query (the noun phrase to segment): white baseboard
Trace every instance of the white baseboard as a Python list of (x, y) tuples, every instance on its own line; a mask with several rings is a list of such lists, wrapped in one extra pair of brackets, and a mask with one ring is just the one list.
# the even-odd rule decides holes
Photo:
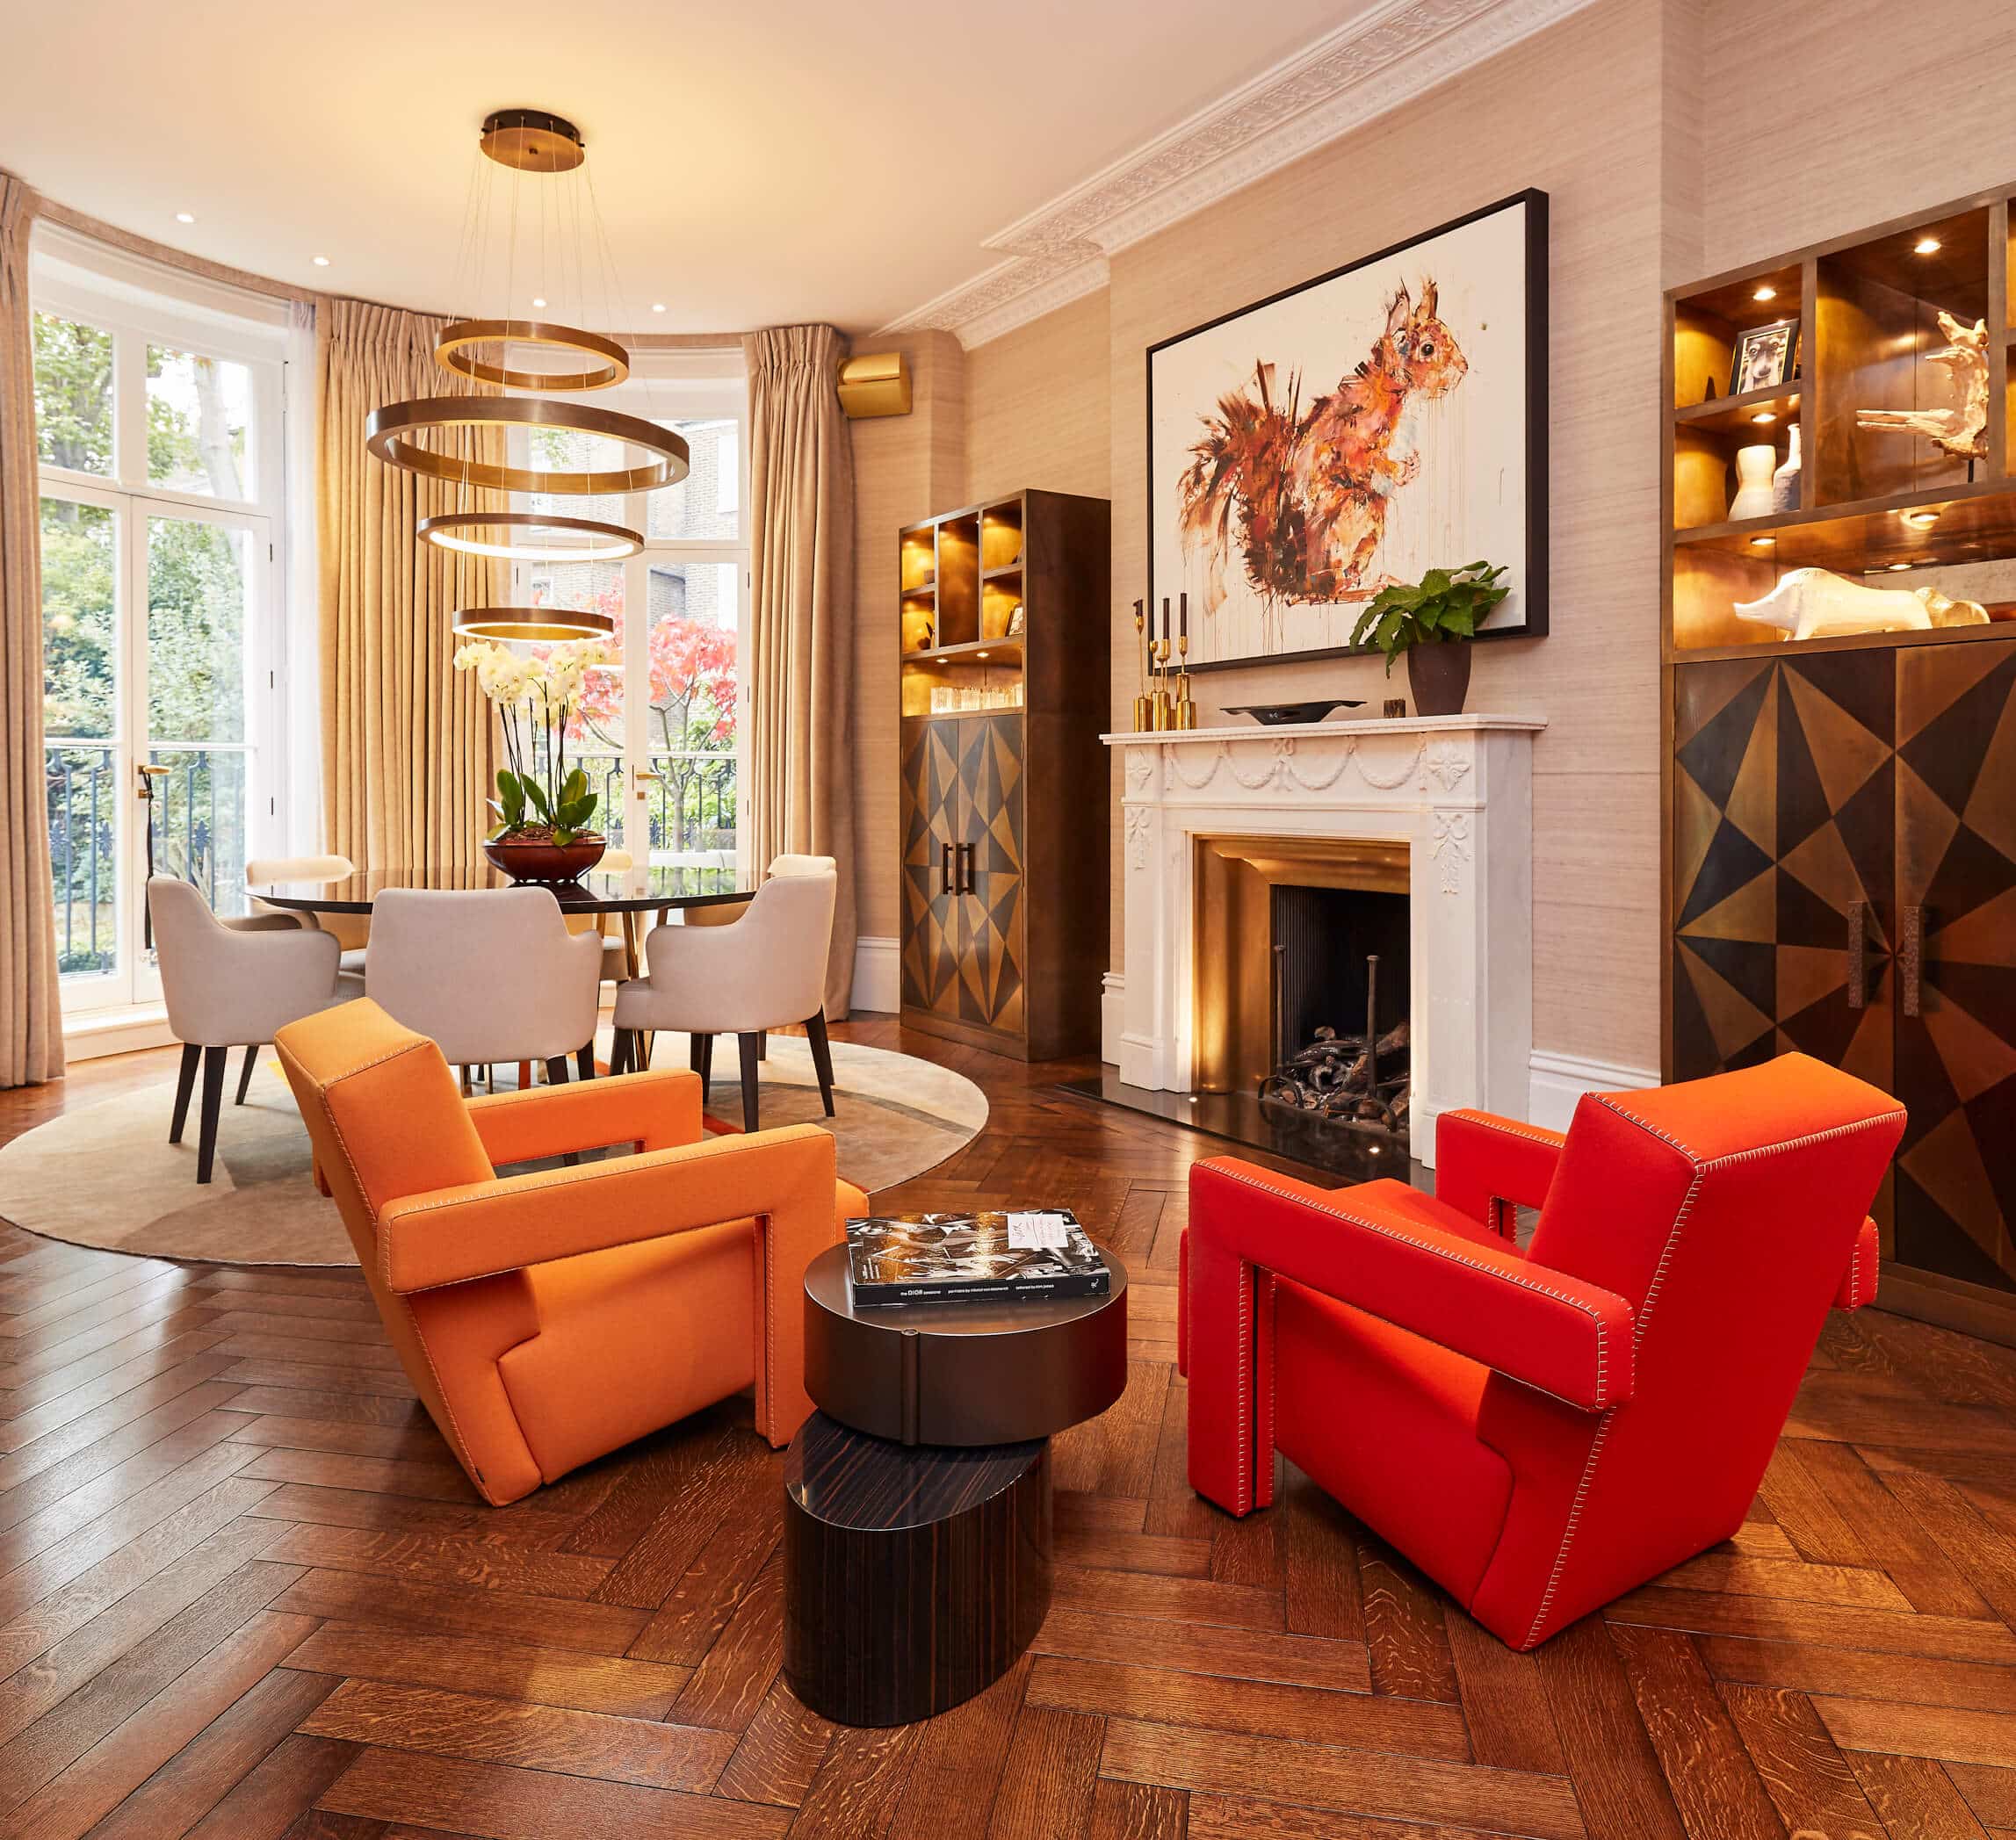
[(1644, 1089), (1659, 1085), (1659, 1074), (1654, 1070), (1536, 1050), (1530, 1056), (1529, 1122), (1551, 1129), (1566, 1130), (1579, 1099), (1585, 1093)]
[(1109, 971), (1103, 975), (1101, 1004), (1101, 1059), (1106, 1064), (1117, 1065), (1121, 1057), (1120, 1049), (1124, 1026), (1124, 978), (1121, 974)]
[(894, 1014), (900, 1009), (900, 942), (896, 937), (859, 936), (856, 944), (851, 1007), (853, 1013), (868, 1012)]

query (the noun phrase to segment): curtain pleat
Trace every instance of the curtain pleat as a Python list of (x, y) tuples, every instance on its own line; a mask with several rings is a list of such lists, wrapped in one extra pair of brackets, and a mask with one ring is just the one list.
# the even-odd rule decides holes
[(745, 336), (750, 392), (753, 705), (750, 747), (753, 862), (760, 872), (783, 853), (831, 855), (838, 864), (839, 887), (827, 979), (827, 1014), (841, 1020), (849, 1009), (856, 927), (853, 827), (851, 661), (853, 482), (850, 430), (837, 400), (837, 372), (846, 348), (835, 329), (823, 325), (771, 328)]
[[(444, 321), (363, 302), (335, 299), (318, 311), (318, 532), (325, 847), (372, 869), (478, 866), (495, 758), (492, 719), (472, 674), (454, 670), (452, 616), (460, 608), (500, 603), (509, 574), (503, 563), (425, 545), (415, 535), (421, 519), (454, 509), (501, 508), (502, 497), (423, 477), (378, 460), (365, 449), (365, 418), (382, 405), (422, 397), (474, 393), (468, 383), (437, 364), (432, 353)], [(502, 433), (488, 432), (469, 452), (487, 461), (503, 458)]]
[(0, 171), (0, 1087), (40, 1083), (61, 1077), (64, 1064), (44, 745), (44, 677), (32, 318), (28, 282), (29, 241), (36, 207), (36, 195), (18, 178)]

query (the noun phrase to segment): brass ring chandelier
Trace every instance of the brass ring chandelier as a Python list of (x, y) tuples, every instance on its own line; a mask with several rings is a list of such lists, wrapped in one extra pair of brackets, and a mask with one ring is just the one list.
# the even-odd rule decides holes
[(609, 617), (591, 610), (533, 607), (482, 607), (462, 610), (455, 614), (452, 630), (457, 636), (497, 640), (560, 643), (613, 637), (616, 623)]
[[(655, 491), (684, 480), (691, 470), (689, 444), (679, 434), (641, 417), (556, 398), (620, 385), (631, 375), (630, 353), (612, 336), (542, 318), (516, 318), (509, 309), (517, 241), (517, 204), (513, 199), (508, 235), (505, 313), (458, 319), (443, 329), (434, 356), (445, 371), (480, 387), (470, 393), (416, 398), (380, 407), (366, 419), (366, 449), (381, 461), (466, 492), (583, 497)], [(443, 550), (512, 562), (618, 562), (642, 551), (642, 533), (612, 523), (531, 510), (467, 509), (429, 515), (417, 527), (421, 539)], [(485, 120), (480, 148), (488, 160), (520, 174), (550, 176), (572, 172), (585, 162), (585, 143), (574, 125), (544, 110), (495, 111)], [(602, 613), (548, 606), (482, 606), (457, 612), (453, 631), (463, 637), (517, 641), (565, 642), (611, 637), (617, 622)], [(480, 437), (503, 435), (543, 429), (610, 442), (647, 457), (638, 462), (626, 451), (615, 464), (560, 468), (479, 457)], [(478, 271), (490, 211), (479, 160), (465, 250)], [(528, 349), (568, 354), (581, 361), (567, 370), (527, 369), (520, 354)], [(577, 191), (574, 241), (577, 291), (588, 292), (579, 254), (583, 215)], [(538, 213), (541, 277), (545, 274), (547, 218), (543, 198)], [(593, 234), (605, 245), (597, 215)]]
[[(538, 321), (496, 319), (458, 321), (445, 328), (436, 347), (436, 360), (448, 370), (473, 380), (506, 387), (544, 392), (585, 392), (618, 385), (629, 376), (629, 355), (618, 343), (591, 332)], [(488, 344), (526, 346), (571, 352), (597, 361), (594, 367), (568, 373), (515, 369), (504, 364), (487, 362), (474, 356), (476, 349)]]
[[(509, 560), (588, 563), (619, 561), (639, 552), (643, 545), (639, 534), (615, 523), (538, 512), (502, 511), (444, 513), (421, 519), (415, 533), (430, 545), (453, 552)], [(517, 543), (483, 536), (486, 531), (553, 532), (554, 540)]]
[[(652, 491), (684, 480), (690, 470), (690, 449), (683, 437), (636, 416), (574, 403), (473, 394), (425, 398), (384, 406), (366, 419), (366, 446), (377, 458), (424, 476), (477, 488), (560, 495), (593, 495)], [(425, 444), (429, 430), (548, 426), (625, 443), (655, 456), (645, 465), (604, 470), (567, 472), (491, 463)]]

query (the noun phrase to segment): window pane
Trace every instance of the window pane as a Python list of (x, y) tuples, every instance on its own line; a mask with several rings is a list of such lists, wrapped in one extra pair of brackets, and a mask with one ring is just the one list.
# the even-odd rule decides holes
[(148, 347), (148, 452), (149, 481), (172, 489), (237, 500), (252, 497), (253, 458), (249, 442), (252, 401), (251, 375), (246, 365), (151, 345)]
[[(616, 471), (643, 464), (649, 457), (622, 442), (574, 429), (534, 426), (524, 430), (525, 465), (540, 471), (578, 473)], [(586, 494), (542, 493), (531, 494), (521, 502), (536, 512), (581, 518), (628, 527), (625, 499), (619, 494)]]
[(33, 316), (34, 390), (38, 452), (40, 461), (105, 477), (112, 475), (113, 458), (113, 343), (112, 334), (95, 327), (38, 312)]
[(191, 519), (154, 517), (148, 522), (148, 733), (154, 741), (242, 742), (246, 738), (244, 647), (249, 537), (246, 532)]
[(648, 495), (647, 535), (654, 541), (735, 539), (740, 534), (739, 503), (740, 476), (739, 424), (733, 419), (663, 422), (687, 440), (690, 452), (690, 473), (685, 480)]
[(151, 751), (150, 763), (166, 770), (155, 779), (146, 819), (152, 829), (152, 858), (156, 872), (188, 880), (202, 890), (216, 913), (240, 915), (249, 909), (244, 873), (248, 757), (242, 751), (225, 748), (155, 748)]
[(50, 737), (108, 739), (115, 732), (117, 514), (106, 509), (44, 497), (40, 508), (46, 732)]
[(659, 776), (650, 800), (652, 860), (733, 863), (736, 839), (735, 726), (737, 713), (737, 563), (677, 563), (658, 559), (647, 569), (649, 691), (647, 745), (651, 769)]

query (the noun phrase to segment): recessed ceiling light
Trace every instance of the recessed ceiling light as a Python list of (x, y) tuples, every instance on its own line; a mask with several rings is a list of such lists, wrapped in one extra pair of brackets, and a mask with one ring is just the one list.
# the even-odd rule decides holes
[(531, 301), (532, 307), (544, 309), (547, 305), (546, 299), (542, 297), (534, 297)]
[(662, 314), (666, 312), (667, 308), (664, 303), (652, 303), (651, 311), (656, 314)]
[(1774, 545), (1775, 538), (1770, 536), (1756, 536), (1750, 539), (1752, 546), (1765, 547)]
[(1940, 514), (1932, 510), (1918, 510), (1904, 514), (1904, 521), (1912, 526), (1922, 529), (1930, 527), (1938, 522)]
[(322, 255), (316, 255), (312, 257), (313, 264), (318, 267), (326, 267), (329, 265), (329, 258)]
[(1751, 417), (1753, 423), (1759, 425), (1769, 425), (1774, 423), (1778, 419), (1775, 412), (1767, 411), (1760, 411)]
[(176, 213), (176, 221), (185, 225), (193, 224), (196, 220), (194, 214), (185, 211)]
[(1777, 290), (1768, 284), (1760, 285), (1754, 290), (1752, 299), (1759, 302), (1767, 302), (1775, 299)]
[(1938, 251), (1942, 246), (1939, 239), (1929, 235), (1919, 238), (1913, 246), (1914, 252), (1921, 256), (1928, 256)]
[(1901, 572), (1910, 570), (1914, 565), (1908, 561), (1897, 561), (1888, 566), (1890, 572)]

